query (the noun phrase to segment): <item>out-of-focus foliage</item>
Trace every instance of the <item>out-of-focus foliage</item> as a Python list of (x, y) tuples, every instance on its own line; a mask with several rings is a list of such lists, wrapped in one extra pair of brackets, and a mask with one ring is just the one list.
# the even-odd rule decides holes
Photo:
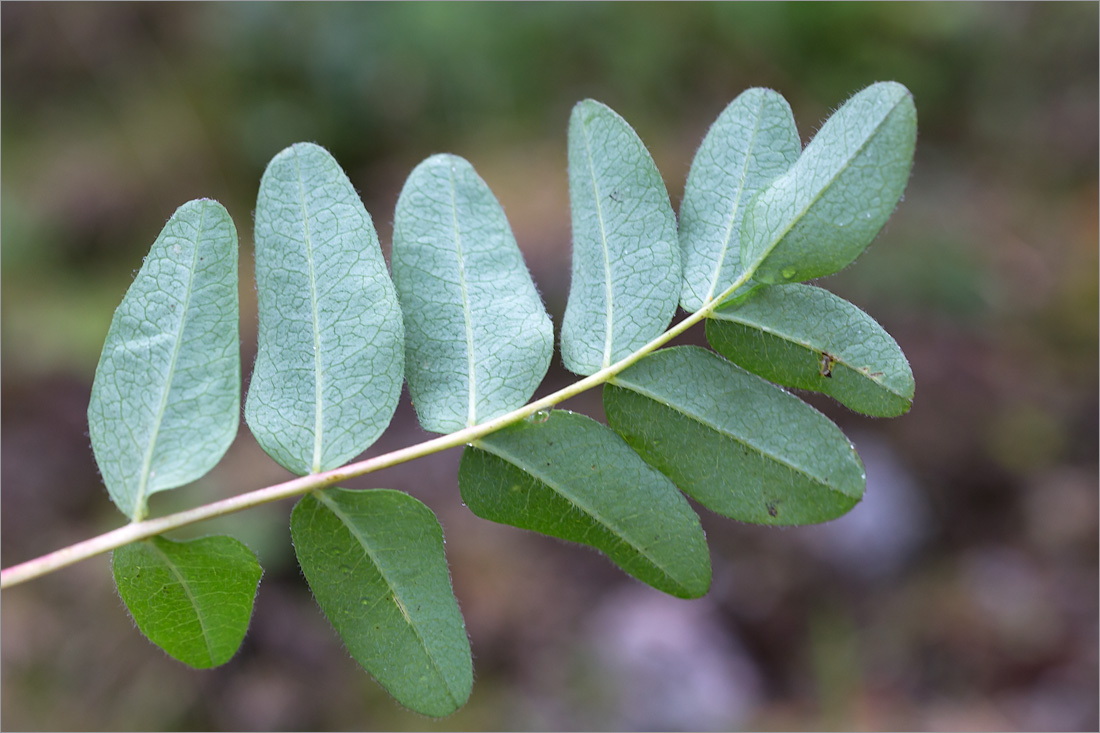
[[(848, 429), (867, 466), (867, 496), (849, 516), (823, 527), (787, 532), (734, 526), (704, 513), (716, 574), (709, 597), (686, 604), (637, 587), (588, 553), (476, 519), (458, 504), (456, 452), (385, 474), (386, 484), (424, 499), (445, 526), (454, 587), (473, 640), (480, 678), (469, 703), (444, 728), (1095, 728), (1097, 724), (1097, 6), (1084, 3), (558, 4), (4, 4), (0, 13), (0, 136), (3, 555), (6, 566), (116, 525), (117, 517), (94, 471), (84, 418), (95, 363), (114, 308), (154, 233), (182, 201), (205, 196), (221, 200), (240, 226), (243, 364), (252, 364), (256, 342), (250, 217), (264, 163), (292, 141), (315, 140), (340, 159), (377, 225), (385, 252), (401, 183), (419, 160), (444, 150), (468, 158), (499, 198), (557, 328), (568, 288), (570, 230), (565, 133), (571, 106), (590, 96), (627, 117), (651, 150), (677, 210), (690, 160), (712, 119), (748, 86), (774, 87), (791, 102), (804, 143), (839, 101), (876, 80), (894, 79), (912, 89), (921, 118), (916, 158), (904, 203), (855, 268), (828, 280), (827, 287), (875, 315), (908, 354), (918, 386), (911, 412), (867, 435), (827, 400), (809, 399)], [(1, 678), (4, 728), (426, 728), (434, 723), (399, 712), (347, 656), (317, 613), (290, 554), (287, 505), (234, 517), (233, 532), (257, 552), (267, 572), (246, 646), (224, 669), (197, 673), (159, 656), (133, 631), (110, 587), (107, 561), (92, 561), (4, 594)], [(243, 429), (221, 465), (193, 488), (153, 496), (154, 514), (283, 479)], [(386, 451), (423, 438), (404, 399), (390, 432), (371, 450)], [(580, 397), (574, 409), (599, 412), (599, 394)], [(555, 362), (546, 384), (569, 379)]]

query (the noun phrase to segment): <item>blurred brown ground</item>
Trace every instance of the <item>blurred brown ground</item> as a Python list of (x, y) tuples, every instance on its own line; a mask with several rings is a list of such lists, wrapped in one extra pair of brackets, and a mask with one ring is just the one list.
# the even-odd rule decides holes
[[(872, 421), (811, 397), (849, 433), (868, 466), (867, 499), (847, 517), (822, 527), (780, 531), (742, 525), (703, 513), (715, 571), (713, 591), (699, 602), (676, 601), (636, 583), (589, 550), (476, 519), (458, 501), (456, 450), (350, 483), (406, 490), (431, 505), (444, 526), (454, 583), (472, 641), (477, 679), (469, 705), (438, 722), (404, 712), (349, 658), (315, 606), (293, 558), (284, 503), (192, 529), (232, 532), (256, 550), (265, 569), (250, 632), (239, 656), (218, 670), (198, 673), (173, 662), (136, 632), (115, 593), (105, 556), (3, 593), (0, 727), (7, 729), (767, 729), (1094, 730), (1098, 728), (1098, 6), (1094, 3), (405, 5), (4, 3), (1, 14), (2, 408), (0, 550), (6, 567), (123, 523), (97, 479), (84, 417), (93, 373), (110, 316), (163, 223), (179, 203), (204, 195), (225, 203), (241, 232), (242, 355), (247, 372), (254, 358), (255, 315), (250, 218), (260, 174), (272, 155), (294, 141), (313, 140), (332, 150), (360, 191), (388, 249), (393, 208), (404, 177), (426, 155), (447, 150), (468, 158), (499, 196), (554, 320), (559, 323), (568, 289), (570, 241), (564, 131), (572, 103), (589, 96), (609, 104), (634, 125), (653, 153), (677, 208), (694, 149), (721, 108), (748, 86), (771, 86), (789, 98), (805, 141), (849, 94), (876, 80), (897, 79), (914, 91), (920, 119), (916, 163), (904, 202), (871, 249), (851, 269), (822, 283), (874, 315), (907, 351), (918, 383), (914, 408), (901, 419)], [(223, 463), (195, 486), (154, 497), (156, 514), (258, 487), (285, 477), (244, 428)], [(405, 398), (391, 429), (368, 454), (384, 452), (424, 438)], [(566, 405), (601, 418), (598, 393)], [(570, 379), (556, 362), (540, 394)]]

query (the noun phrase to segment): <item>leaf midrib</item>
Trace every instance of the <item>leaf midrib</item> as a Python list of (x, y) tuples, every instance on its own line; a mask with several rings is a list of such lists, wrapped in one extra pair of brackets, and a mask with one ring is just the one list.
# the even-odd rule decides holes
[(740, 207), (741, 198), (743, 194), (753, 150), (760, 127), (766, 102), (765, 96), (761, 95), (760, 103), (757, 113), (752, 133), (749, 140), (737, 189), (729, 216), (725, 235), (710, 287), (704, 300), (704, 304), (708, 303), (713, 299), (721, 274), (725, 259), (729, 252), (733, 233), (733, 225)]
[(614, 308), (609, 245), (594, 164), (587, 122), (582, 119), (580, 125), (584, 138), (586, 159), (588, 166), (600, 232), (600, 240), (603, 257), (605, 280), (606, 320), (604, 352), (601, 368), (607, 368), (611, 363), (613, 336)]
[(479, 439), (472, 445), (510, 463), (542, 483), (583, 512), (588, 517), (599, 525), (605, 527), (662, 573), (677, 586), (685, 590), (690, 590), (680, 579), (669, 571), (666, 566), (637, 544), (616, 524), (606, 519), (597, 511), (565, 490), (561, 484), (555, 479), (547, 477), (537, 468), (533, 467), (521, 457), (516, 456), (506, 450)]
[(189, 271), (185, 297), (167, 376), (143, 461), (131, 521), (139, 521), (146, 515), (146, 503), (153, 456), (169, 400), (187, 321), (198, 259), (199, 245), (203, 232), (207, 205), (204, 201), (201, 207), (199, 221), (194, 241), (192, 263)]
[[(883, 115), (872, 131), (852, 154), (847, 157), (825, 184), (821, 186), (805, 206), (792, 217), (785, 228), (776, 236), (772, 240), (752, 265), (753, 269), (757, 268), (767, 256), (790, 232), (825, 194), (842, 174), (846, 172), (852, 164), (870, 144), (876, 137), (897, 108), (904, 100), (906, 95), (904, 93)], [(783, 176), (793, 175), (799, 163), (804, 157), (794, 165), (796, 166)], [(805, 156), (809, 146), (803, 151), (801, 156)]]
[(215, 655), (213, 645), (209, 635), (208, 627), (199, 604), (187, 581), (176, 565), (171, 559), (156, 543), (155, 537), (145, 543), (152, 548), (170, 570), (185, 593), (196, 615), (211, 665), (215, 663)]
[(459, 282), (464, 320), (467, 352), (468, 382), (468, 404), (467, 427), (476, 425), (477, 421), (476, 411), (477, 395), (476, 363), (473, 338), (472, 315), (466, 278), (461, 235), (458, 219), (457, 208), (457, 186), (455, 178), (455, 164), (449, 163), (449, 169), (451, 192), (452, 225), (454, 233)]
[(304, 244), (306, 249), (307, 270), (310, 289), (312, 328), (314, 347), (315, 405), (314, 445), (311, 473), (320, 473), (322, 463), (323, 431), (323, 377), (320, 336), (319, 310), (313, 247), (306, 203), (305, 187), (297, 147), (292, 147), (299, 192), (299, 202), (302, 216)]
[[(781, 340), (804, 348), (808, 351), (815, 352), (822, 351), (816, 345), (777, 331), (763, 324), (730, 317), (727, 315), (719, 316), (715, 314), (712, 319), (719, 322), (735, 323), (753, 328)], [(834, 363), (846, 368), (863, 379), (870, 381), (885, 391), (903, 399), (911, 399), (900, 391), (884, 382), (885, 372), (882, 379), (866, 374), (840, 354), (825, 348), (834, 359)]]
[(618, 386), (650, 399), (665, 407), (682, 415), (705, 427), (710, 429), (772, 460), (776, 463), (787, 467), (794, 472), (805, 476), (813, 482), (842, 495), (852, 499), (852, 495), (829, 483), (827, 479), (819, 477), (811, 473), (806, 469), (781, 458), (770, 451), (762, 448), (744, 437), (736, 435), (723, 428), (710, 422), (703, 416), (695, 414), (673, 404), (667, 398), (639, 385), (617, 377), (610, 383), (614, 386)]
[(339, 504), (320, 491), (313, 491), (312, 495), (344, 525), (356, 540), (389, 589), (395, 605), (406, 621), (431, 663), (443, 686), (457, 709), (463, 703), (451, 688), (447, 676), (417, 624), (412, 622), (412, 617), (408, 610), (408, 606), (402, 598), (388, 576), (384, 567), (376, 558), (367, 539), (345, 513), (340, 509)]

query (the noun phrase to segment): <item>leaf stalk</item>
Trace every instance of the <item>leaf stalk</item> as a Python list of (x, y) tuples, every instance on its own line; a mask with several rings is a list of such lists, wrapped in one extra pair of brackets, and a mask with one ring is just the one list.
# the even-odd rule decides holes
[(448, 449), (468, 444), (604, 383), (706, 318), (724, 301), (751, 279), (753, 272), (750, 268), (721, 294), (625, 358), (555, 392), (495, 419), (388, 453), (323, 472), (311, 474), (165, 516), (137, 521), (0, 571), (0, 589), (8, 588), (45, 575), (128, 544), (186, 526), (332, 486), (353, 477), (364, 475)]

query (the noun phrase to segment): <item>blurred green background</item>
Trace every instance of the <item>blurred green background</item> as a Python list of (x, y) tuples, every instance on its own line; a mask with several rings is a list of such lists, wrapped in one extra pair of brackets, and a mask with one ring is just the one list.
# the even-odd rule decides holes
[[(446, 150), (468, 158), (500, 198), (556, 324), (568, 292), (570, 240), (564, 130), (572, 104), (588, 96), (607, 103), (633, 124), (654, 155), (677, 209), (694, 149), (722, 108), (748, 86), (772, 86), (789, 99), (805, 142), (844, 98), (875, 80), (896, 79), (913, 90), (920, 118), (916, 162), (905, 200), (871, 249), (852, 268), (821, 283), (870, 312), (895, 336), (912, 361), (918, 392), (910, 415), (874, 422), (812, 397), (852, 437), (868, 468), (867, 498), (848, 517), (820, 527), (770, 531), (703, 514), (715, 566), (713, 591), (700, 601), (677, 601), (639, 585), (590, 550), (475, 519), (459, 504), (455, 450), (352, 482), (405, 490), (429, 503), (444, 525), (455, 588), (472, 640), (477, 678), (468, 706), (439, 722), (404, 712), (349, 658), (317, 609), (292, 557), (286, 502), (192, 529), (191, 534), (227, 529), (251, 545), (265, 568), (250, 632), (238, 657), (220, 669), (200, 673), (174, 663), (137, 633), (115, 593), (105, 556), (3, 592), (0, 724), (4, 729), (807, 729), (1095, 730), (1098, 725), (1098, 48), (1096, 3), (750, 4), (2, 4), (0, 29), (2, 225), (2, 554), (5, 567), (122, 524), (91, 461), (85, 414), (93, 373), (110, 318), (152, 241), (178, 204), (205, 195), (226, 204), (241, 234), (242, 354), (246, 375), (256, 352), (251, 217), (262, 168), (285, 145), (307, 139), (332, 150), (360, 192), (388, 251), (393, 208), (405, 176), (425, 156)], [(259, 450), (245, 426), (219, 468), (192, 487), (153, 497), (154, 514), (263, 486), (287, 475)], [(369, 452), (381, 453), (425, 438), (405, 397), (390, 430)], [(566, 405), (600, 417), (598, 393)], [(542, 394), (569, 381), (556, 359)]]

